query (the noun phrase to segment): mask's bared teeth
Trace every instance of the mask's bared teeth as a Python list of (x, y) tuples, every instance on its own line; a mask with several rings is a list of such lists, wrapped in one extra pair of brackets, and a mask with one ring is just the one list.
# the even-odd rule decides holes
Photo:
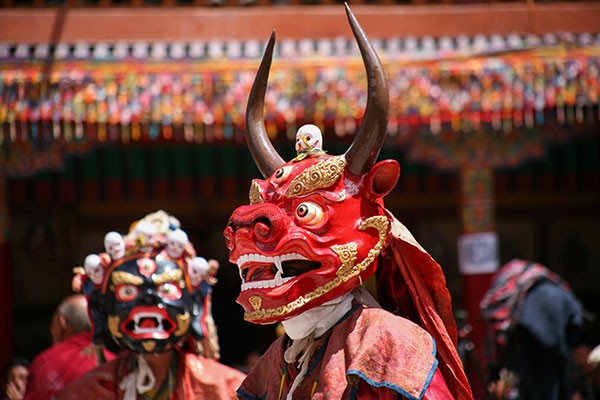
[(238, 271), (240, 275), (241, 282), (241, 290), (269, 288), (274, 288), (282, 285), (294, 277), (284, 277), (284, 264), (296, 261), (301, 262), (306, 262), (311, 260), (297, 253), (290, 253), (279, 256), (267, 256), (256, 254), (246, 254), (239, 257), (237, 261)]
[(275, 257), (274, 259), (274, 263), (277, 269), (277, 272), (281, 274), (283, 274), (282, 263), (281, 257)]
[(279, 271), (278, 270), (275, 276), (275, 285), (278, 286), (282, 285), (284, 282), (282, 277), (282, 273)]

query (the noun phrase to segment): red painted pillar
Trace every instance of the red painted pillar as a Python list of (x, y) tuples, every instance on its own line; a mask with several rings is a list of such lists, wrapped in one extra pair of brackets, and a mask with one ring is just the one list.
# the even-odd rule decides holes
[(3, 173), (0, 173), (0, 313), (3, 317), (4, 326), (0, 330), (0, 342), (2, 349), (0, 352), (0, 366), (3, 368), (13, 356), (13, 292), (12, 263), (8, 238), (9, 224), (8, 194), (6, 184), (6, 178)]
[(498, 239), (495, 229), (495, 220), (493, 186), (493, 171), (489, 168), (464, 168), (461, 172), (461, 200), (462, 234), (458, 241), (459, 267), (461, 273), (463, 286), (463, 306), (468, 314), (468, 321), (472, 327), (470, 338), (474, 345), (474, 352), (477, 364), (465, 366), (471, 382), (476, 399), (483, 397), (484, 391), (485, 375), (487, 371), (485, 356), (485, 326), (480, 318), (479, 309), (479, 303), (489, 287), (493, 274), (499, 267)]

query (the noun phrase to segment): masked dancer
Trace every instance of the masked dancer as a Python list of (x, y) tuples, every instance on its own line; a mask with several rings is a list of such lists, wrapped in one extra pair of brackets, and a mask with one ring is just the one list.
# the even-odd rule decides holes
[(264, 99), (276, 36), (271, 36), (249, 97), (246, 118), (246, 136), (249, 148), (264, 180), (253, 180), (249, 194), (250, 204), (235, 209), (224, 232), (231, 262), (237, 265), (242, 282), (238, 301), (245, 310), (245, 319), (256, 324), (282, 323), (286, 333), (275, 341), (250, 372), (238, 391), (238, 397), (247, 399), (473, 399), (456, 348), (456, 326), (452, 312), (451, 300), (441, 268), (416, 241), (410, 233), (384, 206), (382, 199), (395, 187), (401, 169), (395, 160), (376, 161), (386, 133), (389, 97), (385, 74), (378, 57), (351, 11), (346, 4), (347, 16), (365, 64), (368, 81), (368, 98), (364, 118), (352, 144), (343, 155), (328, 155), (322, 148), (321, 133), (312, 126), (300, 128), (296, 142), (297, 157), (289, 162), (283, 160), (269, 140), (264, 123)]
[(86, 273), (81, 282), (89, 303), (88, 310), (93, 323), (95, 344), (100, 348), (105, 345), (122, 349), (117, 358), (100, 366), (76, 380), (59, 393), (58, 399), (117, 399), (132, 400), (155, 399), (236, 399), (235, 391), (244, 377), (243, 373), (217, 362), (219, 352), (215, 329), (210, 316), (210, 299), (213, 279), (209, 273), (208, 262), (197, 255), (185, 232), (180, 228), (178, 220), (162, 211), (158, 211), (132, 224), (130, 232), (123, 236), (116, 232), (109, 232), (105, 238), (106, 252), (86, 257), (85, 268)]

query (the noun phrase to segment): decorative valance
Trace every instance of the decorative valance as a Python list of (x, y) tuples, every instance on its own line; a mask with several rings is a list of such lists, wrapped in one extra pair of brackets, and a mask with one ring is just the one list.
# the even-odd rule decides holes
[[(48, 45), (0, 44), (0, 143), (6, 150), (6, 173), (23, 175), (54, 162), (34, 161), (31, 157), (52, 148), (61, 148), (54, 155), (85, 150), (101, 144), (173, 141), (194, 143), (215, 142), (243, 142), (245, 102), (263, 49), (262, 42), (179, 43), (84, 43)], [(572, 126), (598, 123), (598, 106), (600, 91), (600, 34), (569, 35), (559, 35), (456, 38), (405, 38), (374, 40), (388, 76), (390, 95), (389, 141), (397, 146), (442, 135), (448, 137), (487, 132), (487, 136), (511, 135), (518, 140), (533, 129), (549, 126)], [(278, 46), (269, 82), (265, 113), (267, 129), (273, 139), (293, 135), (300, 124), (312, 122), (322, 126), (326, 135), (341, 137), (352, 135), (360, 122), (365, 105), (367, 85), (363, 67), (353, 42), (340, 38), (331, 40), (282, 41)]]

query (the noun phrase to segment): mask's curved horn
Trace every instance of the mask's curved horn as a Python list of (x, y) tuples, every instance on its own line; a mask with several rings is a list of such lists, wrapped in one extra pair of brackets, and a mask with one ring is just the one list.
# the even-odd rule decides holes
[(375, 51), (349, 7), (345, 2), (347, 16), (361, 53), (366, 70), (368, 86), (368, 92), (367, 103), (362, 123), (355, 136), (353, 142), (345, 154), (349, 171), (355, 175), (361, 175), (365, 173), (375, 164), (385, 138), (388, 115), (389, 101), (389, 96), (386, 77), (381, 63)]
[(275, 41), (275, 31), (273, 31), (268, 43), (252, 87), (248, 100), (246, 112), (246, 138), (250, 151), (259, 170), (266, 179), (270, 176), (282, 165), (286, 162), (279, 155), (273, 146), (267, 134), (264, 122), (264, 101)]

